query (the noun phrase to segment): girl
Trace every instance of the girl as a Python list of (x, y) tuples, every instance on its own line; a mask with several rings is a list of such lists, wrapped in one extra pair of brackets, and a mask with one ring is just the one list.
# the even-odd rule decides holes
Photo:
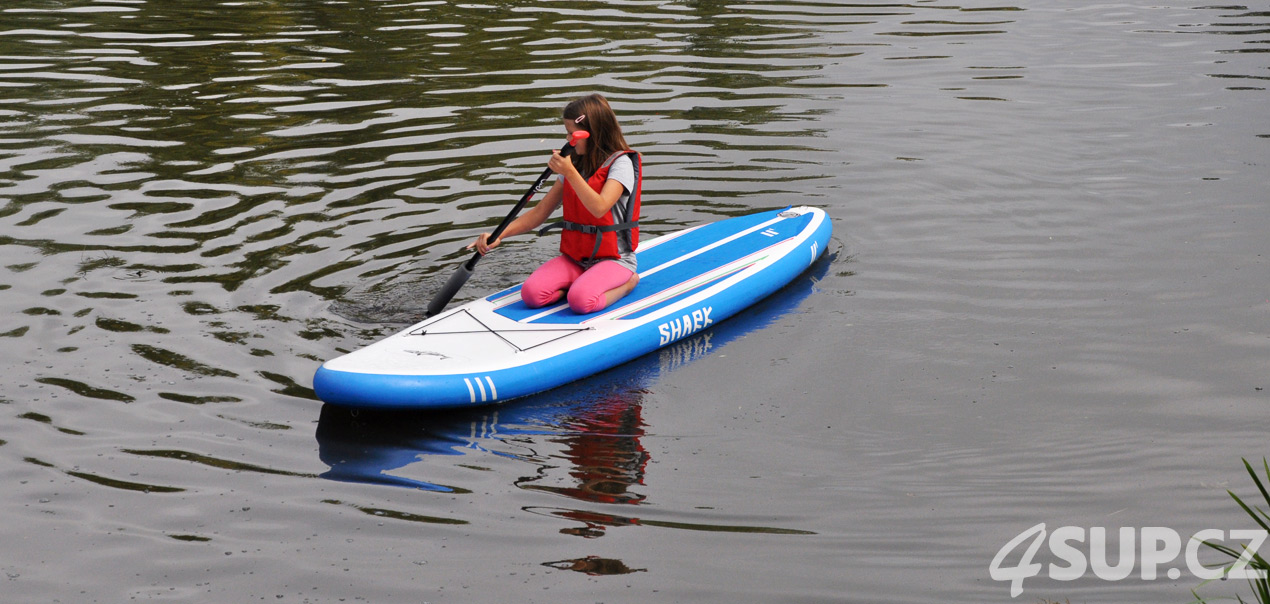
[(557, 149), (547, 164), (559, 177), (541, 201), (511, 223), (497, 240), (488, 242), (489, 233), (481, 233), (470, 246), (484, 255), (506, 238), (539, 228), (558, 207), (563, 206), (564, 221), (541, 230), (562, 226), (561, 255), (545, 263), (528, 278), (521, 289), (522, 300), (532, 308), (546, 306), (566, 297), (571, 309), (582, 314), (599, 311), (629, 293), (638, 282), (635, 252), (638, 245), (638, 221), (642, 180), (640, 156), (627, 145), (612, 109), (603, 95), (594, 94), (571, 101), (563, 110), (564, 125), (569, 135), (578, 130), (587, 130), (589, 137), (576, 142), (572, 159), (561, 156)]

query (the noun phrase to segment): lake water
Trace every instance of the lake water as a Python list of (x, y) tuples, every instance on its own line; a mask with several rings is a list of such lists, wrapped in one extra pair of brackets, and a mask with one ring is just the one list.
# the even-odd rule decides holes
[[(985, 602), (989, 601), (1188, 602), (1200, 581), (1176, 557), (1164, 558), (1181, 576), (1145, 580), (1142, 560), (1118, 582), (1089, 571), (1059, 582), (1047, 567), (1022, 583), (1019, 598), (988, 569), (1005, 544), (1031, 527), (1170, 528), (1185, 540), (1198, 530), (1252, 528), (1225, 490), (1257, 499), (1239, 458), (1265, 457), (1270, 373), (1270, 23), (1267, 5), (1024, 3), (649, 0), (627, 3), (540, 1), (11, 1), (0, 8), (0, 338), (6, 373), (0, 391), (0, 598), (7, 602)], [(827, 209), (836, 231), (827, 257), (775, 298), (678, 346), (574, 385), (496, 408), (441, 415), (351, 414), (313, 399), (310, 377), (323, 360), (374, 341), (418, 317), (474, 235), (498, 222), (564, 139), (558, 111), (570, 98), (597, 90), (611, 99), (631, 143), (647, 156), (643, 229), (652, 235), (755, 210), (805, 203)], [(553, 254), (554, 238), (523, 237), (484, 260), (455, 303), (513, 284)], [(1250, 595), (1242, 579), (1199, 588), (1207, 596)], [(1035, 561), (1064, 565), (1046, 545)]]

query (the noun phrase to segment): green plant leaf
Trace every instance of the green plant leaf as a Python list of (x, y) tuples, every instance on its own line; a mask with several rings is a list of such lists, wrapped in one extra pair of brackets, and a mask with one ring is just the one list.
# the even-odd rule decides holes
[(1263, 530), (1270, 532), (1270, 525), (1269, 525), (1240, 498), (1231, 491), (1227, 491), (1234, 499), (1257, 524), (1261, 526)]
[[(1270, 495), (1258, 476), (1250, 464), (1246, 459), (1243, 459), (1245, 465), (1248, 471), (1262, 495), (1267, 504), (1270, 505)], [(1266, 467), (1267, 477), (1270, 478), (1270, 461), (1263, 457), (1263, 463)]]

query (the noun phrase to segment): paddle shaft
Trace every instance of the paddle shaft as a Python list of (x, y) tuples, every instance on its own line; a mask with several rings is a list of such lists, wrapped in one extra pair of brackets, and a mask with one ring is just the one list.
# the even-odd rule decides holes
[[(444, 286), (434, 297), (427, 307), (425, 318), (431, 317), (442, 311), (472, 274), (483, 255), (478, 250), (471, 258), (459, 266)], [(553, 173), (553, 169), (547, 168), (520, 199), (509, 213), (500, 223), (487, 240), (491, 242), (496, 241), (545, 182)], [(586, 138), (585, 131), (578, 131), (560, 151), (562, 157), (569, 157), (574, 152), (574, 143), (582, 138)]]

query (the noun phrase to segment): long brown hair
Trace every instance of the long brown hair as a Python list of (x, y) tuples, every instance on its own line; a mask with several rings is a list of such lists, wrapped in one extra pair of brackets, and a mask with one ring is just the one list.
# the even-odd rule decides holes
[(587, 140), (587, 152), (575, 159), (575, 163), (583, 177), (588, 178), (597, 171), (604, 160), (614, 153), (630, 149), (624, 138), (616, 117), (607, 100), (601, 94), (593, 94), (573, 100), (564, 107), (562, 114), (565, 120), (575, 121), (580, 128), (589, 132), (590, 136)]

